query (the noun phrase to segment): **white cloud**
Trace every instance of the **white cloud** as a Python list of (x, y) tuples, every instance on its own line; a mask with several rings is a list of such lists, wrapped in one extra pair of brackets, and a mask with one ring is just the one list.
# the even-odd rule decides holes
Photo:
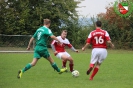
[[(78, 6), (80, 6), (82, 7), (80, 8), (75, 9), (78, 11), (79, 15), (88, 16), (93, 16), (94, 15), (95, 16), (99, 13), (104, 12), (105, 14), (106, 10), (105, 8), (109, 5), (109, 3), (117, 1), (115, 0), (84, 0), (86, 1), (82, 1)], [(81, 6), (85, 6), (86, 7), (83, 7)]]

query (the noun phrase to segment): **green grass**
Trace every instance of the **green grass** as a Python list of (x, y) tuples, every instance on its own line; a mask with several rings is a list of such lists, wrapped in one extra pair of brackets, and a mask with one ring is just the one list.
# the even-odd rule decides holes
[[(75, 67), (74, 68), (80, 72), (80, 76), (77, 78), (73, 78), (70, 72), (64, 73), (60, 75), (55, 71), (53, 70), (48, 61), (42, 58), (39, 61), (36, 66), (32, 68), (23, 74), (21, 79), (17, 79), (17, 74), (18, 70), (22, 68), (28, 63), (32, 61), (33, 53), (0, 53), (0, 88), (133, 88), (132, 83), (133, 85), (133, 51), (119, 50), (109, 50), (108, 52), (108, 56), (101, 66), (99, 71), (96, 75), (93, 81), (90, 81), (88, 75), (86, 75), (86, 71), (88, 68), (90, 60), (91, 51), (90, 50), (86, 50), (88, 51), (77, 53), (70, 51), (69, 52), (74, 59), (75, 65)], [(61, 60), (56, 58), (52, 53), (50, 49), (50, 51), (52, 56), (59, 67), (61, 67)], [(69, 69), (68, 65), (67, 63), (67, 66)]]

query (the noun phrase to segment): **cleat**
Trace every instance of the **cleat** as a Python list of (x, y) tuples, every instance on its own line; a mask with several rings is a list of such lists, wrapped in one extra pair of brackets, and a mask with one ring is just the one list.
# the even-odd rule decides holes
[[(67, 67), (62, 66), (63, 69)], [(65, 72), (68, 72), (67, 68)]]
[(88, 75), (89, 75), (93, 68), (92, 67), (85, 73)]
[(65, 71), (66, 72), (68, 72), (67, 68)]
[(19, 69), (17, 78), (20, 79), (22, 75), (22, 70), (20, 70)]
[(67, 68), (63, 68), (62, 70), (61, 68), (59, 74), (63, 74), (61, 73), (66, 72)]

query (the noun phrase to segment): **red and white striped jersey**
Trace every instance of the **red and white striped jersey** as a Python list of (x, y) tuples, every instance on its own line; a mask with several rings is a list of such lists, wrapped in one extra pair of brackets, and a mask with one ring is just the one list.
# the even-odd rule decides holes
[(92, 47), (95, 48), (107, 48), (106, 42), (110, 40), (110, 37), (107, 31), (101, 29), (97, 29), (95, 30), (90, 33), (86, 42), (92, 44)]
[(59, 36), (56, 38), (62, 43), (64, 43), (62, 45), (58, 44), (59, 43), (55, 40), (53, 40), (51, 44), (54, 45), (56, 51), (59, 52), (65, 52), (65, 46), (68, 46), (70, 49), (72, 46), (67, 38), (63, 39), (61, 38), (63, 37)]

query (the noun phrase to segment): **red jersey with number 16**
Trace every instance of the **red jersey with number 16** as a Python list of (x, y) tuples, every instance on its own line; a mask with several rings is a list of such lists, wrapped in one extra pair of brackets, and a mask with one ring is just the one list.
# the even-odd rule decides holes
[(95, 48), (107, 48), (106, 42), (110, 40), (110, 37), (107, 31), (101, 29), (97, 29), (95, 30), (90, 33), (86, 42), (92, 44), (92, 47)]

